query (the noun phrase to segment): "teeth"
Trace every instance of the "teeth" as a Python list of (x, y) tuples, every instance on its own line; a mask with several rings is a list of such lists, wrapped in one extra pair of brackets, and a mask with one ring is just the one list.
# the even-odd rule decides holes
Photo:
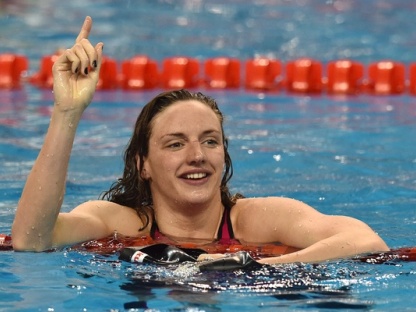
[(195, 173), (193, 174), (189, 174), (185, 177), (188, 179), (200, 179), (206, 177), (206, 173)]

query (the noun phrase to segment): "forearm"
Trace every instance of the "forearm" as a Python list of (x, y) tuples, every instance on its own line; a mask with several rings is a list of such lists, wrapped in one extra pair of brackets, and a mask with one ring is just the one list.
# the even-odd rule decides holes
[(76, 130), (81, 114), (76, 111), (67, 111), (63, 112), (55, 107), (45, 139), (44, 143), (25, 184), (17, 209), (15, 218), (12, 229), (13, 240), (15, 249), (24, 250), (43, 250), (51, 247), (53, 242), (53, 232), (57, 217), (60, 211), (64, 196), (68, 166)]
[(337, 234), (326, 239), (320, 241), (298, 251), (280, 256), (267, 258), (259, 260), (260, 263), (274, 264), (281, 263), (306, 262), (321, 262), (326, 260), (346, 258), (365, 253), (374, 252), (388, 251), (389, 249), (382, 239), (375, 233), (365, 230), (361, 233), (357, 232), (351, 233), (346, 232)]

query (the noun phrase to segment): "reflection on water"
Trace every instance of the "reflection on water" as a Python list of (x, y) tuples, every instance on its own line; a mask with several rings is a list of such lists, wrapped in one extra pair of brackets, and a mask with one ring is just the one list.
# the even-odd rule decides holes
[[(178, 265), (162, 266), (151, 264), (135, 264), (120, 262), (117, 255), (98, 255), (92, 253), (68, 250), (44, 254), (18, 253), (20, 254), (4, 253), (6, 265), (0, 269), (0, 275), (8, 286), (4, 290), (3, 297), (8, 298), (9, 306), (20, 306), (24, 310), (28, 307), (53, 307), (57, 309), (86, 308), (97, 302), (102, 306), (115, 308), (168, 310), (190, 307), (211, 311), (233, 309), (244, 311), (252, 311), (254, 307), (271, 308), (364, 309), (383, 309), (399, 302), (403, 296), (409, 296), (410, 303), (415, 290), (414, 279), (416, 272), (415, 262), (407, 262), (392, 260), (382, 264), (374, 264), (352, 260), (331, 261), (319, 264), (292, 264), (265, 266), (255, 270), (243, 269), (201, 272), (194, 263), (183, 263)], [(40, 293), (51, 287), (60, 297), (46, 302), (39, 300)], [(29, 261), (36, 263), (35, 267), (23, 267)], [(7, 262), (11, 258), (15, 262)], [(94, 296), (92, 303), (90, 296)]]
[[(232, 308), (245, 311), (238, 300), (250, 301), (255, 296), (258, 304), (260, 298), (262, 308), (294, 307), (309, 307), (333, 309), (341, 308), (354, 309), (372, 308), (374, 301), (361, 299), (357, 295), (357, 290), (361, 284), (366, 285), (381, 283), (390, 278), (372, 275), (372, 268), (344, 261), (317, 265), (294, 264), (265, 267), (255, 271), (241, 270), (214, 272), (216, 271), (200, 273), (195, 264), (187, 263), (170, 267), (159, 267), (151, 265), (134, 265), (127, 268), (127, 281), (120, 284), (120, 288), (133, 295), (137, 300), (124, 303), (124, 308), (161, 308), (155, 300), (163, 292), (167, 298), (165, 304), (174, 303), (189, 307), (197, 307), (211, 311)], [(234, 300), (224, 299), (231, 296)], [(252, 305), (247, 311), (253, 308)]]

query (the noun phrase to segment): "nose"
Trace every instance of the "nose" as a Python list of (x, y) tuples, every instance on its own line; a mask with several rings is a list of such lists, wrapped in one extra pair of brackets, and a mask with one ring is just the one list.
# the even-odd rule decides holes
[(194, 142), (196, 141), (189, 143), (189, 148), (188, 152), (187, 157), (189, 163), (203, 163), (205, 160), (205, 155), (201, 145), (200, 142)]

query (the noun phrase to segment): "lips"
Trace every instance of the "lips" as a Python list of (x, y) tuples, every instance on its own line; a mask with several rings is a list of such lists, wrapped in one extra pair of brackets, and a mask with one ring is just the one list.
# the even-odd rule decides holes
[(190, 182), (195, 181), (195, 182), (200, 181), (206, 180), (211, 174), (211, 173), (205, 170), (198, 169), (200, 170), (195, 170), (184, 172), (184, 173), (180, 175), (180, 178)]

